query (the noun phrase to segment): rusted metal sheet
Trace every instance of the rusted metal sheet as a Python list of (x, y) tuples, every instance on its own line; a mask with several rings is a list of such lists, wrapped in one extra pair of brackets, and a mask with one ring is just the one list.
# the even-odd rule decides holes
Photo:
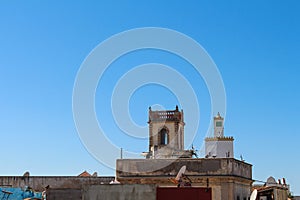
[(212, 193), (211, 188), (188, 187), (183, 188), (167, 187), (158, 187), (157, 190), (157, 200), (163, 200), (167, 199), (174, 200), (186, 200), (184, 199), (193, 200), (211, 200), (212, 198)]

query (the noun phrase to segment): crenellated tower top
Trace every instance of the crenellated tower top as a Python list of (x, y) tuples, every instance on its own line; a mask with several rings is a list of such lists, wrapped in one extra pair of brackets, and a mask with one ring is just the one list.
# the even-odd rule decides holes
[(152, 111), (151, 107), (149, 107), (149, 119), (148, 123), (155, 122), (173, 121), (174, 122), (184, 122), (183, 115), (183, 110), (179, 111), (178, 107), (177, 105), (175, 110), (153, 111)]

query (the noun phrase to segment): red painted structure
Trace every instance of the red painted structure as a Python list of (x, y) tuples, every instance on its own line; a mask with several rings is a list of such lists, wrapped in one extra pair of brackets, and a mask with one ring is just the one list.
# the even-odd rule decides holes
[(157, 194), (156, 199), (159, 200), (212, 200), (212, 193), (211, 188), (190, 187), (174, 188), (176, 187), (174, 187), (158, 187), (157, 190)]

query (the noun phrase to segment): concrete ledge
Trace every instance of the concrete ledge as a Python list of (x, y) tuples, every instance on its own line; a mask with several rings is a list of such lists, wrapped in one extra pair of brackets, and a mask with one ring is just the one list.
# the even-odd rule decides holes
[(117, 159), (117, 178), (135, 177), (144, 177), (167, 176), (175, 176), (183, 165), (187, 166), (185, 174), (189, 176), (235, 176), (247, 179), (252, 179), (252, 165), (232, 158), (216, 158), (206, 159), (203, 158), (199, 159), (136, 159)]
[(90, 184), (107, 184), (111, 181), (115, 179), (115, 177), (89, 177), (67, 176), (15, 176), (0, 176), (0, 186), (3, 185), (8, 185), (12, 187), (17, 187), (24, 188), (25, 186), (29, 186), (35, 190), (38, 191), (43, 191), (45, 186), (49, 185), (51, 189), (52, 188), (82, 188), (83, 185)]

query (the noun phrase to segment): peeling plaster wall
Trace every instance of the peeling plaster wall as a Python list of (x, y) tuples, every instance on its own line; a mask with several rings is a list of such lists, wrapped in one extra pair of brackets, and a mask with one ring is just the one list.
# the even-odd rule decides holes
[(120, 178), (124, 177), (145, 176), (172, 176), (176, 175), (182, 166), (186, 165), (186, 175), (198, 175), (196, 176), (205, 175), (236, 176), (248, 179), (252, 179), (252, 167), (250, 164), (236, 160), (232, 158), (223, 158), (219, 159), (218, 158), (214, 159), (155, 159), (117, 159), (117, 177)]
[(84, 185), (89, 184), (99, 184), (108, 183), (113, 180), (114, 180), (114, 177), (88, 177), (66, 176), (27, 176), (29, 177), (21, 176), (0, 176), (0, 186), (17, 187), (24, 188), (25, 186), (29, 186), (35, 190), (38, 191), (43, 191), (45, 186), (49, 185), (51, 189), (52, 188), (80, 188)]
[(185, 174), (191, 179), (193, 187), (212, 187), (212, 200), (228, 200), (237, 199), (238, 195), (241, 200), (250, 198), (250, 191), (252, 183), (252, 165), (232, 158), (213, 158), (205, 159), (201, 158), (201, 159), (129, 159), (117, 160), (117, 178), (121, 183), (128, 184), (156, 184), (160, 186), (176, 186), (168, 179), (174, 178), (182, 166), (186, 165), (186, 170)]

